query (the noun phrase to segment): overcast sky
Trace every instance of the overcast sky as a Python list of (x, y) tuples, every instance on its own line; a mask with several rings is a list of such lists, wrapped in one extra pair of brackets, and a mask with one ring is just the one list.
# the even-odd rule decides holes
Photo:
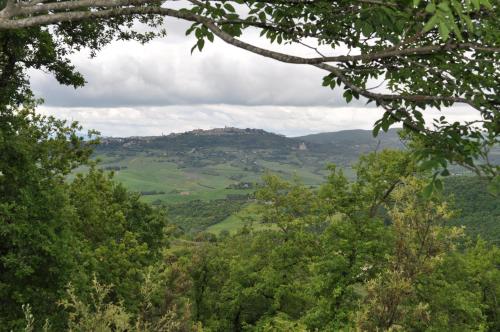
[[(88, 52), (81, 52), (72, 57), (74, 63), (87, 80), (86, 87), (75, 89), (59, 85), (52, 76), (39, 71), (31, 72), (31, 85), (37, 96), (46, 99), (41, 109), (43, 113), (78, 121), (87, 129), (97, 129), (105, 136), (158, 135), (201, 128), (205, 129), (228, 126), (258, 128), (291, 136), (356, 128), (369, 129), (381, 115), (381, 111), (358, 101), (346, 105), (339, 93), (320, 86), (325, 72), (310, 66), (285, 64), (249, 53), (219, 41), (208, 43), (202, 52), (189, 53), (195, 42), (194, 38), (185, 36), (185, 24), (172, 20), (167, 23), (168, 37), (143, 45), (133, 42), (116, 42), (106, 47), (94, 58), (89, 58)], [(464, 109), (455, 109), (452, 113), (456, 119), (467, 119), (474, 114)], [(288, 49), (296, 54), (315, 56), (310, 49)], [(246, 39), (258, 43), (262, 43), (256, 35), (250, 34)], [(436, 116), (435, 111), (427, 116)]]

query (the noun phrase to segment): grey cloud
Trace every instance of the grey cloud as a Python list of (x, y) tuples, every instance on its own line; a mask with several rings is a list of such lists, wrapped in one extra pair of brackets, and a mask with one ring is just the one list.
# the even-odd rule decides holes
[[(346, 106), (339, 92), (334, 92), (321, 86), (323, 72), (313, 67), (285, 64), (255, 55), (217, 41), (206, 46), (206, 50), (190, 55), (189, 51), (194, 41), (178, 35), (185, 29), (174, 23), (172, 35), (162, 40), (158, 40), (146, 45), (130, 42), (117, 42), (104, 48), (96, 58), (90, 59), (83, 53), (74, 56), (74, 62), (88, 81), (86, 86), (76, 90), (70, 87), (61, 86), (51, 77), (41, 72), (31, 72), (32, 87), (37, 95), (44, 98), (48, 106), (103, 107), (187, 105), (194, 104), (272, 105), (303, 106)], [(353, 106), (363, 106), (360, 101)], [(258, 41), (254, 36), (249, 37)]]
[[(118, 42), (104, 48), (95, 59), (91, 59), (83, 52), (73, 56), (74, 62), (89, 82), (85, 87), (77, 90), (61, 86), (52, 77), (34, 70), (31, 74), (32, 87), (37, 95), (45, 98), (46, 103), (40, 110), (44, 113), (71, 120), (77, 120), (89, 129), (96, 129), (109, 136), (159, 135), (163, 133), (179, 132), (200, 128), (204, 129), (227, 126), (259, 128), (292, 136), (320, 132), (362, 128), (369, 129), (382, 114), (380, 109), (365, 106), (363, 102), (359, 101), (346, 105), (339, 92), (334, 92), (321, 86), (323, 72), (313, 67), (285, 64), (255, 55), (220, 42), (208, 44), (203, 52), (190, 55), (189, 51), (195, 40), (184, 37), (184, 31), (187, 25), (178, 21), (169, 24), (171, 34), (166, 38), (143, 46), (132, 42)], [(462, 107), (444, 112), (453, 120), (474, 120), (475, 113)], [(314, 56), (309, 49), (291, 49), (297, 55)], [(428, 119), (441, 115), (436, 110), (425, 111), (424, 116)], [(261, 46), (263, 42), (253, 32), (247, 38)], [(281, 51), (286, 47), (274, 46), (276, 50)]]

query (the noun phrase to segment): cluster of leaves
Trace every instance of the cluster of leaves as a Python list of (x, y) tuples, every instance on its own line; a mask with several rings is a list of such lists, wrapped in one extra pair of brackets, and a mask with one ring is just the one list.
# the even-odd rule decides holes
[(0, 309), (0, 331), (18, 330), (23, 323), (21, 305), (29, 303), (36, 317), (48, 317), (55, 329), (65, 327), (66, 315), (56, 304), (64, 296), (64, 289), (70, 282), (80, 294), (88, 294), (91, 279), (93, 275), (107, 283), (117, 285), (109, 295), (115, 301), (124, 303), (131, 314), (137, 314), (140, 305), (137, 296), (142, 283), (144, 269), (158, 260), (162, 248), (166, 246), (165, 237), (166, 218), (162, 213), (139, 201), (139, 195), (130, 193), (99, 171), (93, 168), (85, 175), (79, 176), (70, 183), (66, 182), (67, 175), (74, 169), (88, 161), (92, 151), (93, 139), (86, 140), (78, 134), (82, 129), (75, 123), (71, 124), (38, 115), (28, 106), (20, 109), (2, 108), (0, 113), (0, 295), (2, 302)]
[[(425, 9), (426, 12), (432, 15), (425, 25), (422, 31), (426, 32), (437, 27), (442, 39), (445, 41), (449, 39), (451, 31), (460, 41), (464, 38), (461, 31), (467, 30), (471, 33), (474, 29), (474, 25), (470, 16), (470, 14), (481, 10), (482, 7), (490, 10), (493, 8), (489, 0), (460, 1), (456, 0), (447, 0), (443, 1), (437, 1), (427, 2)], [(414, 4), (417, 8), (423, 1), (419, 0), (415, 0)], [(460, 28), (456, 21), (458, 17), (462, 26)]]
[(479, 128), (473, 128), (469, 127), (470, 123), (462, 124), (456, 122), (449, 124), (443, 116), (439, 120), (435, 120), (437, 131), (425, 135), (418, 133), (402, 133), (402, 136), (408, 139), (409, 147), (413, 150), (421, 168), (423, 170), (432, 172), (432, 180), (425, 190), (429, 194), (435, 189), (442, 192), (443, 184), (441, 177), (446, 177), (451, 174), (449, 170), (450, 166), (454, 165), (458, 165), (464, 168), (480, 177), (487, 179), (489, 183), (488, 188), (491, 193), (497, 196), (500, 192), (500, 166), (497, 161), (491, 159), (491, 151), (499, 147), (500, 141), (499, 136), (496, 132), (500, 128), (497, 124), (491, 123), (491, 124), (498, 127), (490, 131), (485, 131)]
[[(261, 35), (272, 43), (285, 44), (299, 43), (313, 49), (320, 55), (316, 58), (302, 58), (258, 48), (248, 44), (226, 41), (249, 51), (285, 62), (311, 64), (330, 72), (323, 80), (323, 85), (332, 89), (341, 88), (346, 102), (363, 97), (385, 109), (385, 115), (374, 124), (374, 136), (381, 130), (387, 131), (393, 124), (399, 123), (422, 138), (426, 145), (421, 152), (421, 160), (446, 173), (448, 163), (457, 163), (472, 168), (479, 174), (498, 179), (499, 168), (485, 162), (488, 150), (499, 143), (498, 73), (500, 31), (498, 30), (500, 9), (497, 1), (481, 0), (417, 0), (395, 1), (282, 1), (246, 1), (242, 7), (240, 1), (234, 1), (239, 10), (235, 10), (229, 3), (196, 2), (191, 12), (204, 18), (208, 18), (223, 31), (234, 37), (241, 37), (245, 28), (252, 27), (261, 29)], [(449, 123), (444, 117), (432, 123), (426, 123), (423, 113), (430, 108), (440, 109), (458, 104), (463, 103), (478, 111), (477, 121)], [(202, 50), (205, 39), (213, 40), (212, 32), (204, 21), (200, 19), (187, 32), (195, 31), (198, 49)], [(346, 46), (350, 51), (346, 56), (328, 56), (342, 51)], [(359, 52), (360, 56), (349, 56), (352, 50)], [(391, 92), (387, 95), (380, 86)]]

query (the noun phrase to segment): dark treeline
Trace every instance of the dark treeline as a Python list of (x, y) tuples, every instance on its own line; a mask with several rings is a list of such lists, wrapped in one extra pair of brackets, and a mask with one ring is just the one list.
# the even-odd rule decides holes
[[(29, 107), (22, 110), (3, 109), (0, 115), (0, 324), (0, 331), (317, 331), (500, 331), (500, 250), (491, 243), (467, 237), (462, 228), (448, 225), (453, 212), (442, 193), (423, 194), (429, 175), (420, 173), (410, 153), (386, 150), (363, 156), (356, 166), (356, 182), (349, 181), (340, 170), (332, 166), (327, 181), (317, 190), (270, 175), (264, 177), (264, 186), (256, 192), (265, 227), (257, 230), (247, 226), (234, 234), (223, 233), (189, 240), (178, 227), (168, 221), (164, 209), (152, 207), (139, 201), (139, 194), (131, 193), (89, 162), (93, 141), (77, 137), (80, 127), (37, 115)], [(222, 218), (239, 208), (235, 202), (206, 205), (200, 201), (173, 206), (169, 209), (189, 209), (174, 223), (179, 225), (206, 208), (207, 226), (215, 216)], [(74, 168), (90, 163), (90, 170), (68, 182), (66, 177)]]

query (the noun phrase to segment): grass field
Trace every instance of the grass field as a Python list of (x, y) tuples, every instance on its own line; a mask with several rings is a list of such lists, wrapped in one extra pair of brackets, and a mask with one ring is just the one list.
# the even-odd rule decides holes
[(272, 172), (289, 179), (297, 177), (307, 185), (316, 185), (322, 182), (327, 173), (324, 169), (320, 173), (315, 167), (301, 168), (290, 164), (261, 160), (254, 162), (260, 171), (254, 171), (235, 166), (234, 163), (228, 163), (214, 164), (202, 167), (182, 167), (172, 162), (159, 161), (158, 158), (142, 154), (120, 158), (113, 158), (105, 156), (97, 156), (101, 161), (99, 165), (102, 169), (121, 168), (113, 171), (116, 180), (122, 183), (130, 190), (138, 192), (157, 192), (161, 194), (143, 195), (142, 199), (147, 202), (172, 203), (195, 199), (208, 200), (224, 198), (228, 195), (249, 194), (254, 190), (246, 189), (229, 189), (229, 185), (234, 185), (240, 182), (259, 183), (266, 172)]

